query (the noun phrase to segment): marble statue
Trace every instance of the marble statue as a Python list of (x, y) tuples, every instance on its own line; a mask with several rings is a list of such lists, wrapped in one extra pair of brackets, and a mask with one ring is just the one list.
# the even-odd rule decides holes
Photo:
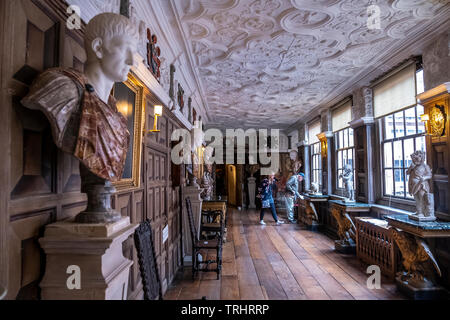
[(422, 220), (432, 221), (436, 220), (434, 209), (434, 197), (430, 190), (430, 184), (432, 177), (432, 169), (425, 163), (426, 153), (422, 151), (415, 151), (411, 156), (412, 162), (407, 171), (407, 175), (409, 175), (408, 189), (410, 195), (414, 196), (416, 203), (416, 209), (415, 218)]
[(339, 179), (343, 179), (343, 181), (345, 188), (345, 192), (346, 202), (354, 202), (355, 200), (354, 194), (353, 179), (353, 169), (351, 165), (347, 163), (344, 167), (343, 173), (339, 175)]
[(403, 264), (406, 270), (406, 273), (400, 275), (402, 281), (406, 281), (410, 284), (417, 288), (425, 288), (434, 286), (435, 278), (433, 268), (437, 271), (438, 275), (443, 276), (437, 262), (426, 242), (422, 239), (410, 235), (404, 232), (399, 231), (394, 228), (391, 228), (392, 235), (402, 255), (403, 260)]
[(312, 184), (311, 182), (310, 193), (311, 194), (319, 194), (319, 184), (317, 182), (313, 182)]
[(86, 27), (85, 38), (85, 46), (87, 57), (84, 74), (69, 68), (56, 68), (45, 71), (34, 81), (27, 96), (22, 100), (22, 104), (31, 109), (42, 111), (49, 120), (55, 144), (62, 150), (75, 156), (80, 162), (80, 172), (82, 183), (82, 191), (88, 194), (88, 209), (77, 216), (76, 221), (82, 223), (106, 223), (119, 221), (122, 215), (112, 209), (110, 199), (115, 190), (111, 182), (119, 181), (122, 177), (131, 135), (127, 128), (127, 119), (118, 111), (115, 100), (110, 94), (115, 82), (126, 81), (131, 68), (135, 63), (134, 58), (140, 38), (140, 30), (129, 18), (113, 13), (104, 13), (93, 17)]
[(344, 211), (340, 210), (336, 208), (332, 208), (331, 212), (333, 217), (336, 219), (338, 226), (338, 235), (341, 242), (345, 245), (354, 245), (356, 242), (356, 228), (349, 214)]
[(299, 194), (298, 190), (299, 188), (299, 184), (303, 180), (304, 174), (302, 173), (297, 172), (297, 173), (291, 176), (287, 182), (286, 185), (285, 203), (286, 207), (288, 220), (292, 223), (296, 223), (295, 219), (294, 218), (294, 206), (297, 201), (298, 197), (299, 198), (303, 200), (304, 198), (303, 196)]
[(210, 172), (206, 171), (204, 174), (200, 187), (204, 189), (203, 190), (201, 194), (202, 199), (207, 200), (211, 200), (212, 198), (214, 185), (214, 181), (212, 177)]

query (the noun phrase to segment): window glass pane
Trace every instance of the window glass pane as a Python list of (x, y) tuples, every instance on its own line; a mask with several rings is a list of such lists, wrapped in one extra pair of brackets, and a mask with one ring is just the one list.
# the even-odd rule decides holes
[(420, 120), (420, 116), (424, 114), (424, 107), (422, 105), (418, 105), (417, 107), (418, 125), (418, 133), (425, 133), (425, 123)]
[(385, 194), (388, 195), (393, 195), (393, 176), (392, 169), (388, 169), (386, 170), (385, 171), (384, 177), (385, 187)]
[(404, 164), (404, 168), (408, 168), (411, 165), (412, 161), (410, 155), (415, 152), (414, 147), (414, 139), (408, 139), (404, 141), (404, 159), (405, 163)]
[(343, 183), (341, 178), (339, 178), (342, 173), (342, 170), (338, 170), (338, 188), (343, 188)]
[(403, 170), (394, 170), (395, 184), (395, 196), (400, 197), (405, 197), (404, 174), (405, 171)]
[(338, 155), (337, 159), (338, 157), (338, 164), (337, 168), (339, 169), (343, 168), (342, 157), (342, 153), (344, 152), (340, 151), (339, 150), (337, 157)]
[(409, 177), (406, 173), (406, 169), (404, 173), (404, 174), (406, 181), (406, 187), (405, 194), (406, 198), (410, 198), (413, 199), (413, 195), (412, 197), (409, 193), (409, 190), (408, 185)]
[(348, 162), (348, 155), (347, 150), (343, 152), (343, 166), (341, 167), (342, 169), (344, 165), (345, 166)]
[(421, 70), (416, 73), (416, 82), (417, 94), (420, 94), (424, 92), (424, 75), (423, 70)]
[(395, 141), (394, 144), (394, 167), (399, 168), (403, 167), (402, 166), (403, 159), (402, 148), (402, 141)]
[(343, 146), (344, 148), (348, 148), (349, 145), (347, 144), (349, 143), (348, 140), (348, 129), (347, 129), (343, 131), (344, 141)]
[(387, 168), (392, 168), (392, 143), (390, 142), (384, 144), (384, 167)]
[(416, 124), (417, 120), (415, 112), (415, 107), (405, 110), (406, 131), (406, 135), (412, 135), (416, 134)]
[(343, 148), (344, 143), (343, 139), (344, 141), (343, 135), (344, 137), (343, 131), (340, 131), (339, 134), (339, 142), (338, 147), (339, 149)]
[(399, 112), (394, 114), (395, 120), (395, 136), (398, 137), (402, 137), (405, 135), (404, 128), (404, 120), (403, 111)]
[(393, 119), (393, 115), (392, 115), (385, 117), (384, 121), (385, 131), (384, 135), (386, 140), (394, 138), (394, 132)]
[(353, 157), (353, 150), (348, 150), (348, 165), (349, 163), (352, 167), (353, 168), (354, 168)]
[(424, 151), (424, 153), (426, 148), (425, 137), (424, 136), (416, 138), (416, 146), (414, 151), (421, 150), (419, 151)]
[(350, 128), (349, 131), (349, 147), (354, 147), (354, 133), (353, 129)]

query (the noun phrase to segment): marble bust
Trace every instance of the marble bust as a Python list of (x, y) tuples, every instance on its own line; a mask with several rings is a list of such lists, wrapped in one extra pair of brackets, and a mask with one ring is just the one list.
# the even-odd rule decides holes
[(420, 220), (435, 220), (434, 205), (434, 198), (432, 192), (431, 194), (430, 182), (432, 178), (432, 169), (425, 163), (426, 153), (422, 151), (415, 151), (411, 156), (412, 163), (411, 164), (407, 171), (407, 175), (409, 175), (408, 190), (409, 194), (413, 196), (416, 202), (416, 212), (415, 216)]
[(119, 221), (121, 215), (110, 208), (110, 196), (115, 190), (111, 183), (120, 180), (122, 176), (129, 144), (130, 135), (125, 117), (118, 111), (115, 101), (111, 94), (114, 83), (125, 81), (131, 68), (135, 63), (134, 59), (140, 36), (139, 28), (129, 19), (121, 15), (110, 13), (104, 13), (94, 17), (87, 25), (85, 35), (85, 47), (87, 58), (84, 74), (69, 68), (56, 68), (45, 71), (34, 81), (27, 96), (22, 100), (22, 104), (28, 108), (43, 111), (50, 123), (54, 141), (58, 148), (76, 157), (80, 162), (80, 172), (82, 183), (82, 192), (88, 193), (88, 209), (76, 217), (77, 222), (86, 223), (103, 223)]
[(344, 167), (343, 173), (339, 175), (339, 178), (343, 180), (344, 185), (345, 189), (346, 202), (354, 202), (355, 200), (354, 194), (353, 179), (353, 169), (351, 165), (347, 163)]

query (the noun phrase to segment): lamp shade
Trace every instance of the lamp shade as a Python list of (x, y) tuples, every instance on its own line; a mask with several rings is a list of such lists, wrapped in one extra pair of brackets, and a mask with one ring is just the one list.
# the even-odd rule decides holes
[(162, 105), (155, 105), (154, 108), (154, 114), (158, 116), (161, 116), (162, 114), (163, 109)]

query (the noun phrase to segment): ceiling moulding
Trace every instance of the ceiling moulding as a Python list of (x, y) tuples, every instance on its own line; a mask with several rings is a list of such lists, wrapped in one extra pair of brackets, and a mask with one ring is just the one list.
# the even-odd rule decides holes
[[(303, 118), (298, 120), (295, 124), (307, 122), (318, 115), (318, 109), (329, 108), (337, 103), (347, 95), (351, 94), (352, 91), (358, 87), (369, 86), (371, 82), (378, 78), (387, 71), (391, 69), (403, 61), (408, 59), (412, 56), (421, 55), (423, 51), (430, 43), (434, 41), (435, 37), (446, 31), (450, 28), (450, 21), (448, 17), (450, 14), (450, 5), (447, 5), (445, 9), (441, 10), (439, 14), (425, 25), (423, 29), (409, 35), (408, 38), (394, 42), (393, 45), (385, 50), (385, 54), (381, 55), (378, 59), (373, 61), (373, 66), (358, 73), (355, 79), (344, 82), (333, 91), (337, 92), (333, 97), (323, 104), (316, 107)], [(380, 66), (384, 66), (381, 70)]]
[[(187, 63), (193, 82), (196, 86), (200, 96), (202, 103), (197, 107), (200, 107), (203, 114), (208, 121), (211, 121), (213, 118), (209, 111), (210, 111), (206, 97), (207, 96), (202, 83), (198, 74), (198, 70), (194, 66), (194, 60), (192, 56), (191, 52), (193, 52), (184, 32), (184, 31), (179, 13), (176, 2), (172, 0), (161, 0), (168, 2), (171, 12), (175, 18), (176, 22), (176, 28), (170, 23), (166, 20), (169, 26), (176, 30), (180, 36), (182, 40), (182, 46), (183, 50), (187, 55)], [(157, 16), (161, 19), (168, 19), (167, 15), (162, 11), (160, 6), (155, 4), (155, 7), (159, 8), (161, 14)], [(153, 6), (153, 4), (150, 5)]]
[(120, 12), (120, 0), (66, 0), (69, 5), (75, 5), (81, 8), (81, 17), (84, 22), (87, 23), (95, 16), (101, 13), (107, 12), (111, 12), (119, 14)]

